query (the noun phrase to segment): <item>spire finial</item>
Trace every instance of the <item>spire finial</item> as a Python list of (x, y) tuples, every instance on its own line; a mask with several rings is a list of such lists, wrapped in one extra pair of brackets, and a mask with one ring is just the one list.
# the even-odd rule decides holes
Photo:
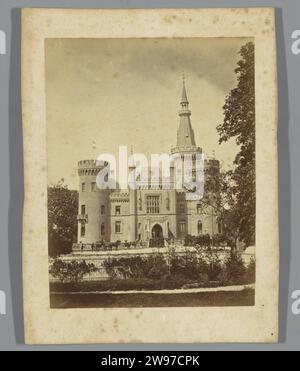
[(131, 143), (130, 155), (128, 160), (128, 164), (129, 168), (135, 168), (135, 164), (133, 150), (133, 146)]
[(186, 89), (185, 84), (185, 74), (183, 70), (182, 75), (182, 80), (183, 84), (182, 89), (182, 94), (181, 105), (184, 109), (188, 109), (188, 102), (189, 104), (187, 97)]

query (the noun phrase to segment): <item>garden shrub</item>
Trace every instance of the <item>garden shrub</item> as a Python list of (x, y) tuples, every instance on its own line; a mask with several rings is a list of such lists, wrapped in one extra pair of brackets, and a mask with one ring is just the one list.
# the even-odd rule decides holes
[(240, 254), (232, 252), (226, 260), (225, 263), (225, 273), (227, 274), (227, 278), (229, 282), (236, 283), (242, 283), (245, 278), (246, 272), (246, 268), (244, 263)]
[(90, 263), (88, 264), (85, 260), (79, 261), (75, 260), (70, 262), (61, 260), (61, 259), (56, 258), (50, 266), (49, 273), (54, 277), (58, 278), (62, 282), (77, 282), (81, 280), (85, 274), (87, 274), (96, 271), (97, 269), (94, 264)]

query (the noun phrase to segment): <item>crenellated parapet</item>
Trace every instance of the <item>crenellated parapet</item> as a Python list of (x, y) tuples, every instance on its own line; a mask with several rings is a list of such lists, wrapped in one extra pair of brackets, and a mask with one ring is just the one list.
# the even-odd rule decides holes
[(130, 198), (130, 194), (128, 191), (124, 190), (115, 190), (111, 192), (109, 196), (109, 200), (112, 202), (129, 202)]
[(107, 166), (108, 164), (109, 163), (104, 163), (104, 165), (99, 165), (97, 161), (98, 160), (82, 160), (78, 162), (78, 172), (79, 176), (97, 175), (99, 172), (101, 170)]
[(171, 153), (172, 155), (177, 154), (194, 154), (196, 153), (201, 154), (202, 152), (202, 148), (194, 145), (189, 145), (191, 146), (185, 145), (187, 146), (176, 146), (171, 148)]

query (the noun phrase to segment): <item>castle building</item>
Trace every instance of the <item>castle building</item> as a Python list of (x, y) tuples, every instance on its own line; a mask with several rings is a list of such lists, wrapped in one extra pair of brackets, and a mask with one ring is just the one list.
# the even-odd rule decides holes
[[(78, 238), (78, 243), (91, 244), (101, 241), (110, 242), (123, 241), (121, 242), (146, 241), (157, 238), (165, 238), (182, 239), (188, 234), (195, 236), (203, 234), (213, 235), (221, 232), (221, 225), (218, 215), (211, 203), (204, 206), (201, 200), (189, 200), (186, 196), (187, 189), (175, 189), (175, 187), (164, 188), (160, 179), (156, 184), (140, 184), (134, 189), (99, 189), (96, 182), (97, 175), (104, 166), (98, 166), (95, 160), (83, 160), (78, 163), (79, 187)], [(181, 156), (189, 153), (194, 160), (196, 155), (202, 153), (202, 149), (196, 145), (194, 133), (191, 122), (191, 115), (184, 79), (183, 81), (180, 115), (176, 146), (171, 148), (171, 154)], [(219, 174), (219, 161), (215, 159), (204, 159), (204, 174)], [(170, 169), (171, 181), (174, 172), (174, 168), (172, 164)], [(134, 171), (135, 165), (129, 163), (129, 170)], [(192, 173), (198, 169), (191, 168)], [(215, 198), (219, 195), (210, 195)]]

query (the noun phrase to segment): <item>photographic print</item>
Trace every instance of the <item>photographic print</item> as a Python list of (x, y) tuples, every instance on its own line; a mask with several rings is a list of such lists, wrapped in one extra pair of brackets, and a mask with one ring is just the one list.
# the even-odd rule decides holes
[(255, 261), (255, 135), (254, 38), (186, 38), (182, 39), (47, 39), (45, 43), (48, 183), (48, 237), (51, 307), (192, 306), (254, 305)]
[[(127, 11), (81, 10), (33, 10), (23, 12), (23, 102), (25, 173), (24, 235), (24, 275), (26, 334), (29, 342), (57, 342), (240, 341), (277, 341), (278, 234), (277, 219), (276, 81), (273, 9), (137, 10)], [(51, 325), (42, 331), (40, 323), (51, 318)], [(73, 333), (72, 320), (79, 324), (80, 333)], [(33, 218), (34, 203), (39, 211)]]

